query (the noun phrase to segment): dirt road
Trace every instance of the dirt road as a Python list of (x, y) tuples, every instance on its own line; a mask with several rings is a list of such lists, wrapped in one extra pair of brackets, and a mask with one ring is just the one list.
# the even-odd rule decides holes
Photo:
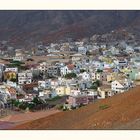
[(0, 127), (1, 131), (3, 129), (9, 129), (17, 125), (30, 121), (45, 117), (46, 117), (53, 114), (60, 112), (61, 111), (57, 110), (52, 109), (50, 110), (42, 111), (34, 112), (20, 113), (21, 114), (10, 115), (6, 117), (0, 119)]

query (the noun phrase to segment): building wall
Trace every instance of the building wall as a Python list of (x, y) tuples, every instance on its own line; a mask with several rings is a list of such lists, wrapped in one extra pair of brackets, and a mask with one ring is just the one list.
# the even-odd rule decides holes
[(16, 73), (11, 71), (7, 72), (5, 72), (4, 75), (4, 80), (7, 80), (16, 79)]
[(61, 86), (56, 88), (56, 93), (60, 96), (66, 95), (70, 95), (71, 91), (71, 88), (69, 87)]
[(120, 92), (124, 92), (125, 90), (124, 91), (124, 86), (119, 83), (118, 81), (113, 81), (115, 82), (112, 82), (111, 86), (112, 90), (118, 93)]
[(115, 80), (115, 76), (113, 74), (109, 74), (108, 76), (107, 74), (107, 82), (110, 82)]
[(56, 90), (57, 95), (61, 96), (65, 95), (65, 87), (57, 87)]
[(18, 84), (30, 84), (32, 81), (32, 73), (28, 72), (27, 73), (25, 72), (21, 72), (23, 73), (18, 73)]

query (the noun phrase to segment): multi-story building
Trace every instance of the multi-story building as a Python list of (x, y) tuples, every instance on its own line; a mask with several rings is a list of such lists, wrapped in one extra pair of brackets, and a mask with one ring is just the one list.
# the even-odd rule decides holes
[(47, 75), (50, 77), (56, 77), (60, 76), (60, 68), (56, 66), (52, 66), (48, 68), (47, 71)]
[(45, 72), (47, 70), (47, 66), (46, 62), (44, 62), (40, 63), (40, 65), (38, 67), (38, 68), (41, 72)]
[(82, 54), (86, 54), (87, 50), (87, 48), (83, 47), (78, 47), (78, 53)]
[(31, 72), (25, 72), (27, 71), (19, 73), (18, 74), (18, 83), (19, 85), (26, 84), (30, 84), (32, 81), (32, 77), (33, 77)]
[(41, 89), (47, 89), (51, 88), (51, 81), (49, 80), (45, 81), (38, 81), (38, 88)]
[(10, 71), (18, 73), (16, 72), (18, 72), (18, 68), (14, 67), (12, 68), (7, 68), (6, 67), (5, 72)]
[(103, 72), (94, 72), (96, 73), (92, 73), (92, 79), (94, 80), (107, 81), (107, 74)]
[(116, 80), (111, 83), (111, 87), (112, 91), (114, 91), (116, 93), (121, 93), (128, 90), (129, 88), (133, 87), (133, 82), (132, 81), (127, 79), (122, 79), (124, 80)]

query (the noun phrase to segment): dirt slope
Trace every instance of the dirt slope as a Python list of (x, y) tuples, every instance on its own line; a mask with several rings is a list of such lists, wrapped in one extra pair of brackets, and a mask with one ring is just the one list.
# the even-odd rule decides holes
[[(133, 130), (134, 129), (140, 129), (140, 125), (137, 124), (136, 128), (135, 125), (137, 121), (140, 124), (139, 118), (140, 120), (140, 86), (137, 87), (127, 92), (117, 95), (113, 96), (113, 97), (102, 100), (97, 101), (97, 102), (73, 111), (62, 112), (40, 119), (26, 123), (22, 125), (20, 125), (12, 129), (128, 129), (126, 128), (131, 129), (131, 125)], [(109, 107), (105, 109), (100, 108), (101, 104), (102, 105), (106, 105)]]

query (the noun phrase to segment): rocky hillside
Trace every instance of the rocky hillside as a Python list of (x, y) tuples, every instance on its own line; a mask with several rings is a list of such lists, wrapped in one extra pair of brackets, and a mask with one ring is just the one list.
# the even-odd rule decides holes
[(140, 129), (140, 91), (140, 86), (137, 87), (127, 92), (117, 95), (113, 96), (113, 97), (102, 100), (100, 100), (94, 103), (76, 110), (63, 112), (58, 113), (44, 118), (29, 122), (21, 125), (14, 128), (12, 129)]
[(30, 43), (37, 41), (51, 42), (60, 40), (64, 40), (68, 38), (70, 38), (74, 39), (86, 37), (96, 34), (101, 34), (105, 33), (122, 28), (128, 28), (129, 31), (133, 32), (139, 36), (139, 32), (140, 28), (139, 26), (140, 18), (140, 11), (91, 11), (87, 10), (83, 11), (84, 10), (70, 11), (71, 10), (63, 11), (45, 11), (41, 10), (43, 11), (0, 11), (0, 40), (9, 40), (14, 43), (19, 43), (23, 42)]

